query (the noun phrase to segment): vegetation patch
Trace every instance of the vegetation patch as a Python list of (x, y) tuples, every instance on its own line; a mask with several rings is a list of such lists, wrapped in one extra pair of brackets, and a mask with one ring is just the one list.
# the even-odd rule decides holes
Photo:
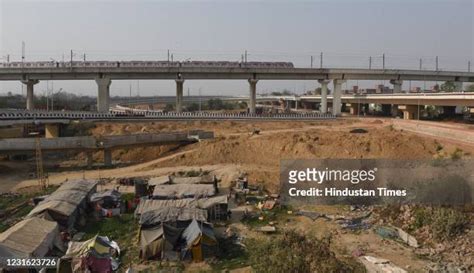
[(294, 230), (289, 230), (280, 235), (267, 238), (247, 241), (249, 261), (255, 272), (259, 273), (272, 272), (312, 272), (316, 273), (331, 272), (365, 272), (363, 266), (357, 263), (348, 263), (338, 259), (330, 249), (331, 245), (331, 238), (327, 237), (320, 239), (308, 235), (300, 234)]

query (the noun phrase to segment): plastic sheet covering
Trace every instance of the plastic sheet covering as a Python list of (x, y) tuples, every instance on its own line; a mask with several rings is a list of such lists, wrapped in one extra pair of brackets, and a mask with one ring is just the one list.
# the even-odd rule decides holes
[(162, 223), (180, 221), (187, 221), (195, 219), (203, 222), (207, 220), (207, 211), (205, 210), (194, 208), (183, 208), (168, 207), (155, 210), (149, 211), (145, 213), (141, 214), (139, 224), (143, 226), (149, 226), (156, 225)]
[(33, 217), (24, 220), (16, 224), (4, 232), (0, 234), (0, 257), (43, 257), (55, 246), (61, 248), (58, 224), (55, 222), (46, 220), (41, 218)]
[(189, 197), (196, 198), (201, 198), (213, 196), (217, 193), (216, 192), (214, 185), (202, 184), (176, 184), (172, 185), (166, 185), (156, 186), (153, 193), (153, 198), (158, 199), (174, 199), (191, 198)]

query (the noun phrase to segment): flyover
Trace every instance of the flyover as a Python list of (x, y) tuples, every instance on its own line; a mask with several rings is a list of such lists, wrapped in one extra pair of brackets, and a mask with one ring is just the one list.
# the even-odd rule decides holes
[[(324, 114), (314, 112), (306, 113), (275, 114), (271, 115), (262, 115), (242, 113), (225, 113), (203, 112), (186, 112), (180, 113), (172, 112), (150, 111), (142, 111), (141, 113), (126, 115), (112, 111), (106, 113), (70, 111), (41, 111), (35, 110), (31, 111), (21, 110), (0, 110), (0, 126), (7, 126), (21, 124), (44, 124), (54, 126), (61, 124), (65, 124), (81, 122), (94, 122), (107, 121), (128, 122), (137, 121), (135, 122), (146, 121), (181, 121), (198, 120), (202, 121), (209, 120), (213, 121), (218, 120), (253, 120), (257, 121), (294, 120), (315, 120), (334, 119), (333, 115), (328, 113)], [(54, 131), (53, 127), (49, 127)]]
[(130, 68), (121, 67), (72, 67), (24, 68), (0, 68), (0, 80), (7, 81), (22, 81), (27, 87), (27, 110), (33, 110), (33, 86), (42, 80), (95, 80), (98, 88), (97, 108), (99, 112), (108, 112), (110, 104), (110, 86), (113, 80), (174, 80), (176, 84), (176, 112), (182, 112), (183, 90), (183, 85), (186, 80), (246, 80), (249, 84), (249, 113), (255, 113), (257, 82), (263, 80), (317, 80), (321, 83), (322, 91), (322, 112), (327, 113), (327, 85), (333, 80), (333, 102), (334, 106), (332, 114), (340, 116), (340, 110), (342, 90), (342, 83), (347, 80), (388, 80), (393, 84), (395, 93), (402, 93), (401, 88), (403, 81), (454, 81), (457, 91), (462, 91), (462, 82), (474, 82), (474, 72), (413, 70), (383, 69), (346, 69), (306, 68), (251, 68), (241, 67), (237, 68), (213, 67), (137, 67)]
[(97, 137), (87, 136), (72, 137), (50, 138), (24, 138), (0, 139), (0, 154), (14, 154), (35, 152), (37, 148), (37, 141), (39, 141), (39, 145), (42, 151), (79, 151), (86, 152), (89, 167), (92, 165), (92, 152), (99, 150), (104, 150), (104, 159), (105, 165), (111, 165), (112, 161), (112, 149), (137, 146), (177, 144), (191, 143), (206, 139), (212, 139), (214, 136), (213, 132), (198, 130), (193, 131), (168, 133), (149, 134), (114, 135)]

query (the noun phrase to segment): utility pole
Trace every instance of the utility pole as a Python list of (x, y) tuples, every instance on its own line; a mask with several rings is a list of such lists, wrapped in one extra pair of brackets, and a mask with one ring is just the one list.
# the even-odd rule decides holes
[(310, 67), (313, 68), (313, 56), (311, 56), (311, 62), (309, 63), (311, 63)]
[(471, 72), (471, 61), (468, 61), (468, 72)]
[(70, 53), (70, 65), (72, 69), (73, 66), (73, 50), (71, 50)]
[(10, 59), (10, 55), (8, 53), (7, 58), (7, 63), (9, 63)]
[(167, 53), (167, 61), (169, 64), (170, 60), (170, 52), (168, 48)]
[(22, 41), (22, 67), (23, 69), (25, 58), (25, 43), (26, 42)]
[(422, 58), (420, 58), (419, 61), (419, 70), (422, 70)]
[(439, 69), (438, 63), (439, 65), (438, 60), (438, 56), (436, 56), (436, 71), (440, 70)]
[(248, 59), (247, 58), (247, 50), (245, 50), (245, 62), (246, 64)]
[(84, 52), (83, 56), (83, 60), (85, 63), (86, 59), (86, 54)]
[(320, 55), (320, 68), (323, 68), (323, 52), (321, 52)]
[(385, 53), (383, 53), (382, 58), (382, 66), (384, 70), (385, 68)]
[(171, 62), (173, 62), (173, 54), (171, 54)]
[(372, 56), (369, 56), (369, 69), (371, 69), (372, 65)]

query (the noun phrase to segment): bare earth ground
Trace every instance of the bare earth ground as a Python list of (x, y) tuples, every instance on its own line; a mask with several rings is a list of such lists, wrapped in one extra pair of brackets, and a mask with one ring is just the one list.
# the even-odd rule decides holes
[[(393, 129), (390, 119), (362, 119), (350, 118), (335, 121), (301, 122), (164, 122), (123, 124), (119, 123), (98, 124), (89, 131), (93, 136), (147, 132), (165, 132), (198, 129), (215, 131), (216, 139), (183, 146), (175, 145), (118, 150), (113, 153), (114, 161), (131, 165), (112, 169), (77, 170), (54, 172), (50, 172), (49, 180), (50, 184), (57, 184), (76, 178), (115, 178), (141, 176), (157, 176), (179, 171), (201, 169), (210, 171), (222, 179), (220, 187), (227, 187), (242, 172), (248, 173), (250, 182), (262, 183), (270, 192), (277, 192), (279, 187), (279, 163), (281, 159), (326, 158), (375, 158), (398, 159), (427, 159), (439, 156), (449, 156), (459, 147), (467, 158), (474, 152), (474, 146), (460, 141), (441, 139)], [(294, 217), (291, 221), (277, 224), (281, 228), (292, 228), (320, 236), (330, 233), (333, 237), (334, 247), (338, 255), (349, 255), (355, 248), (364, 248), (367, 254), (385, 258), (412, 272), (422, 272), (427, 262), (414, 255), (408, 248), (397, 243), (383, 240), (371, 231), (363, 231), (359, 234), (345, 233), (333, 222), (320, 219), (313, 221), (304, 217)], [(0, 177), (2, 184), (0, 191), (10, 190), (27, 191), (35, 190), (37, 181), (28, 178), (17, 164), (3, 164), (0, 160)], [(71, 166), (84, 164), (84, 155), (79, 155), (73, 159), (62, 162), (61, 166)], [(312, 207), (316, 211), (324, 213), (338, 213), (343, 208), (335, 207)], [(436, 126), (465, 130), (472, 132), (472, 127), (456, 124), (437, 124)], [(236, 223), (236, 228), (244, 229), (246, 236), (263, 236), (250, 230), (240, 223)], [(368, 133), (357, 134), (349, 132), (356, 128), (364, 128)], [(256, 127), (262, 131), (258, 136), (250, 134)], [(93, 156), (97, 161), (101, 161), (102, 153), (97, 153)], [(200, 269), (200, 265), (193, 265), (192, 267)], [(104, 187), (114, 187), (113, 183)]]

